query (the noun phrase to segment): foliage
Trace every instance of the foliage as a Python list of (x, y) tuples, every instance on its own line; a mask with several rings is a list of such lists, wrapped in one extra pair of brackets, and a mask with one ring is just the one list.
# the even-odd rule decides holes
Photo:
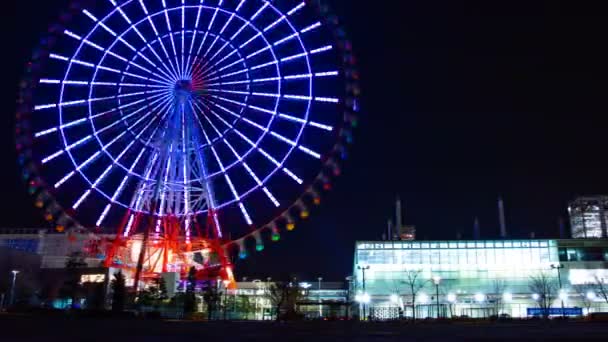
[(70, 298), (72, 302), (72, 308), (78, 308), (80, 299), (84, 296), (84, 290), (80, 281), (80, 276), (81, 274), (80, 269), (87, 267), (87, 264), (85, 260), (85, 255), (81, 252), (74, 252), (69, 255), (65, 265), (66, 267), (67, 278), (59, 291), (60, 297), (65, 298)]
[(155, 284), (143, 290), (139, 293), (137, 303), (143, 306), (153, 306), (157, 307), (161, 305), (167, 301), (168, 297), (167, 291), (164, 279), (160, 277), (155, 280)]
[(302, 296), (303, 289), (299, 285), (297, 282), (285, 281), (276, 281), (268, 289), (268, 297), (274, 308), (275, 318), (277, 321), (283, 318), (297, 317), (297, 303)]
[(120, 312), (124, 311), (126, 300), (126, 282), (125, 277), (121, 271), (114, 274), (114, 278), (111, 283), (112, 295), (112, 311), (116, 312)]
[(196, 282), (196, 269), (193, 267), (191, 267), (188, 274), (186, 290), (184, 298), (184, 314), (188, 315), (195, 312), (196, 304), (196, 296), (195, 292)]
[(529, 288), (531, 292), (538, 295), (539, 297), (537, 302), (540, 308), (543, 313), (543, 318), (548, 318), (550, 309), (553, 301), (557, 292), (558, 285), (555, 279), (544, 272), (541, 272), (536, 275), (530, 277), (529, 284)]
[(208, 282), (204, 288), (203, 297), (204, 303), (205, 301), (208, 316), (208, 320), (211, 320), (214, 314), (219, 306), (221, 299), (222, 293), (218, 289), (219, 284), (215, 284), (212, 282)]

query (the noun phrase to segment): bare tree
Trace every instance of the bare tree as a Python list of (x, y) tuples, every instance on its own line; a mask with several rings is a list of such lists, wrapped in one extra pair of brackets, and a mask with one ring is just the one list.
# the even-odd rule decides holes
[(597, 274), (594, 278), (594, 287), (595, 289), (604, 300), (608, 303), (608, 282), (606, 278), (600, 278)]
[(544, 318), (548, 318), (549, 316), (551, 306), (556, 294), (558, 286), (556, 280), (552, 277), (548, 275), (544, 272), (541, 272), (536, 275), (530, 277), (529, 288), (531, 292), (538, 295), (538, 300), (537, 300), (539, 307), (541, 310)]
[(404, 280), (402, 281), (405, 286), (411, 297), (412, 317), (415, 321), (416, 317), (416, 298), (419, 292), (426, 286), (429, 281), (422, 278), (422, 270), (404, 270)]
[(502, 310), (504, 306), (504, 301), (503, 296), (506, 288), (506, 284), (503, 280), (495, 279), (492, 283), (492, 294), (489, 295), (489, 300), (491, 301), (493, 310), (495, 315), (499, 315)]
[(276, 320), (279, 321), (283, 317), (287, 318), (294, 317), (297, 313), (297, 303), (302, 295), (302, 289), (297, 282), (279, 281), (275, 281), (268, 289), (267, 296), (275, 310)]
[(575, 285), (574, 288), (577, 293), (581, 297), (581, 301), (587, 310), (587, 313), (589, 313), (590, 308), (593, 302), (592, 302), (591, 298), (587, 297), (589, 292), (594, 290), (594, 287), (592, 283), (592, 285), (586, 284), (583, 284), (579, 285)]

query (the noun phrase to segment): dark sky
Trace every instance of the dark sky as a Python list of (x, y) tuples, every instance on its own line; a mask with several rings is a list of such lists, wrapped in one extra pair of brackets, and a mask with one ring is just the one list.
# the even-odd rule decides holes
[[(606, 124), (608, 84), (608, 53), (605, 47), (608, 30), (608, 10), (592, 1), (463, 1), (459, 0), (341, 1), (329, 1), (344, 20), (356, 49), (363, 80), (363, 114), (350, 159), (335, 187), (308, 221), (276, 244), (238, 266), (239, 276), (279, 276), (289, 271), (310, 278), (320, 276), (338, 281), (351, 272), (354, 241), (380, 238), (397, 193), (403, 198), (407, 223), (416, 224), (419, 238), (454, 238), (458, 231), (470, 236), (474, 216), (480, 216), (482, 237), (496, 237), (498, 230), (496, 199), (501, 194), (505, 200), (508, 229), (512, 237), (526, 237), (531, 230), (541, 237), (557, 236), (557, 217), (566, 215), (566, 202), (579, 194), (608, 193), (606, 154)], [(13, 141), (14, 109), (16, 86), (24, 63), (39, 36), (66, 1), (12, 1), (2, 14), (4, 46), (2, 79), (4, 111), (2, 116), (0, 150), (4, 156), (2, 205), (0, 211), (3, 226), (35, 226), (43, 223), (18, 177)]]

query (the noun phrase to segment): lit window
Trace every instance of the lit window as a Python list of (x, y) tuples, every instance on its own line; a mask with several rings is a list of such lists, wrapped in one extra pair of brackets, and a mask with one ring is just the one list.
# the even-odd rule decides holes
[(87, 274), (85, 275), (81, 275), (81, 283), (101, 283), (105, 281), (105, 275), (103, 274)]

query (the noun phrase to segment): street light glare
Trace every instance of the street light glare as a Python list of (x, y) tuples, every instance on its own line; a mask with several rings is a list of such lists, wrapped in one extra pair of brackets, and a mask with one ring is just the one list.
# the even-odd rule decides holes
[(441, 279), (441, 277), (439, 276), (433, 276), (433, 280), (436, 286), (437, 285), (440, 283)]
[(476, 295), (475, 293), (475, 297), (474, 295), (476, 301), (479, 302), (483, 302), (485, 297), (482, 293), (477, 293)]
[(390, 301), (393, 303), (397, 303), (399, 299), (398, 295), (394, 294), (391, 294), (390, 297)]
[(540, 297), (539, 294), (536, 293), (532, 294), (533, 301), (534, 300), (539, 300)]
[(427, 295), (423, 293), (422, 293), (418, 295), (419, 302), (424, 303), (426, 303), (428, 300), (429, 299)]
[(452, 303), (456, 301), (456, 295), (452, 293), (449, 293), (447, 296), (447, 300)]
[(513, 300), (513, 295), (511, 293), (507, 292), (506, 291), (503, 295), (503, 300), (508, 302)]
[(370, 303), (371, 299), (369, 294), (368, 293), (364, 293), (361, 298), (361, 301), (366, 304)]

